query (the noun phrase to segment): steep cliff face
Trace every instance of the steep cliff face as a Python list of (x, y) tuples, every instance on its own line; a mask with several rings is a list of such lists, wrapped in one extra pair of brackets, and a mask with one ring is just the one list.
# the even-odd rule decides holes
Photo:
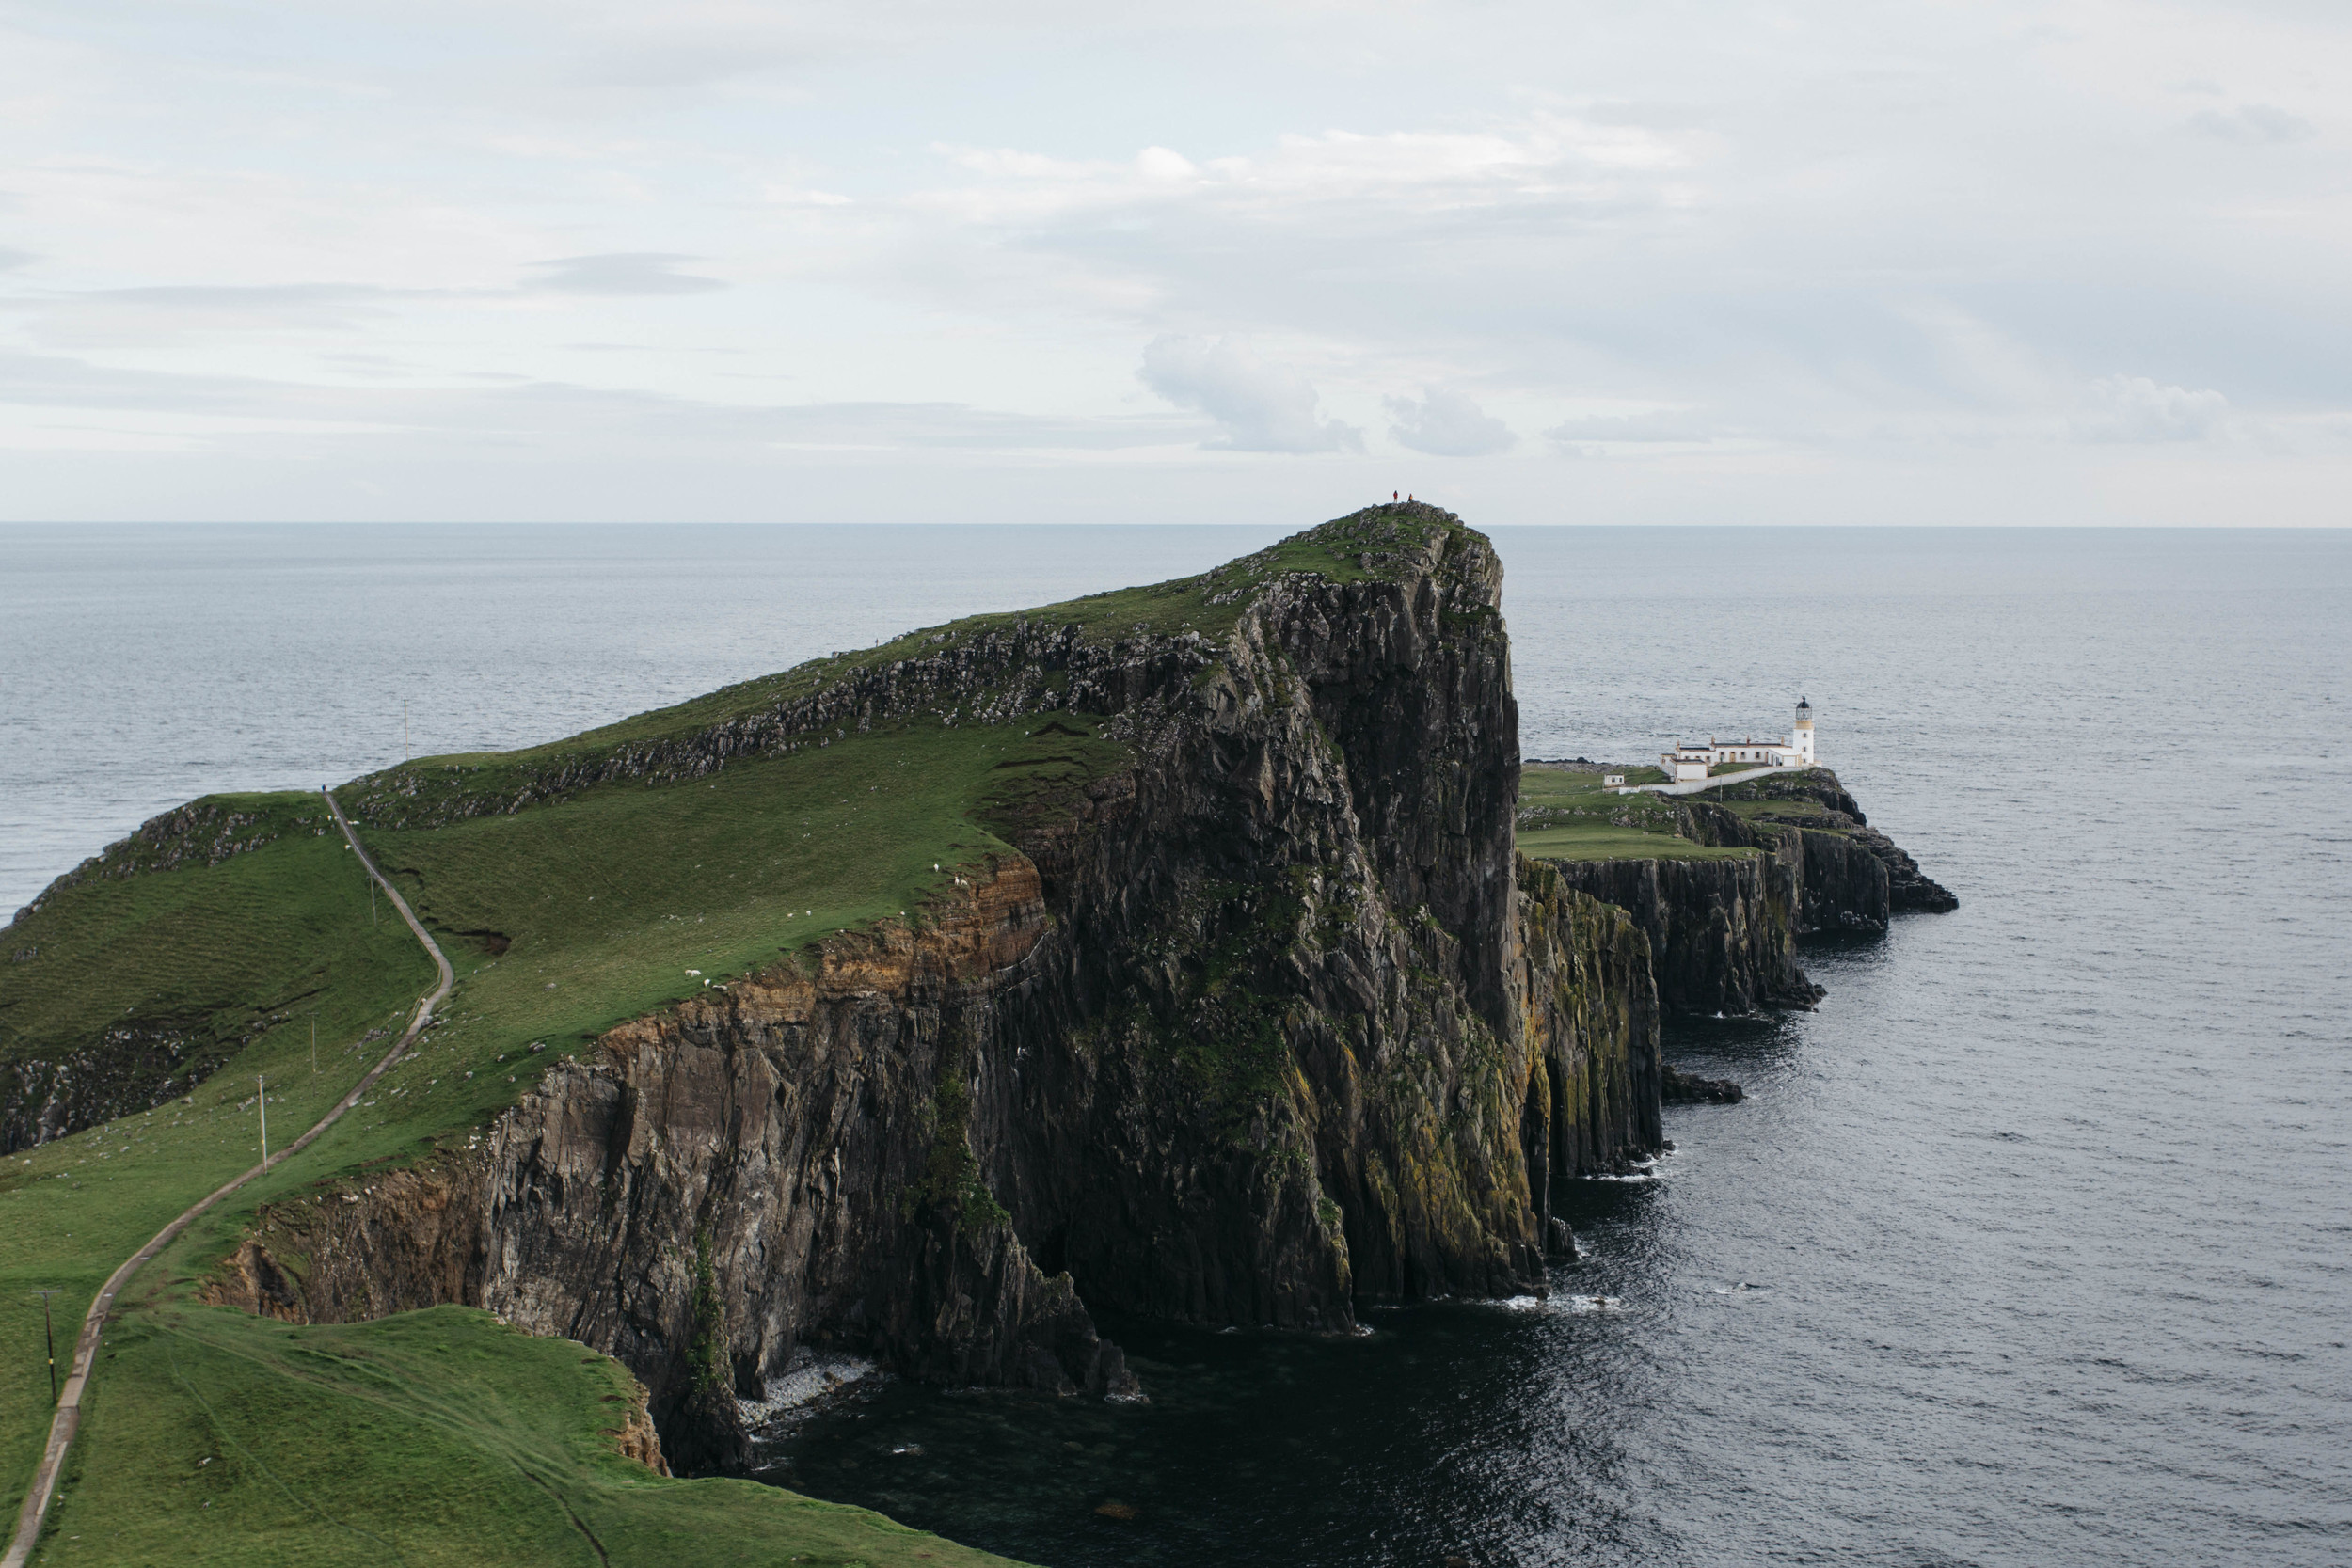
[(923, 926), (832, 942), (810, 974), (787, 965), (610, 1033), (590, 1063), (558, 1066), (472, 1150), (320, 1202), (271, 1211), (256, 1242), (309, 1264), (272, 1307), (268, 1268), (243, 1263), (254, 1307), (341, 1322), (453, 1300), (482, 1305), (532, 1332), (574, 1338), (613, 1353), (646, 1381), (674, 1457), (689, 1467), (729, 1466), (742, 1456), (732, 1403), (806, 1343), (848, 1346), (938, 1380), (1104, 1392), (1131, 1386), (1116, 1350), (1099, 1342), (1068, 1278), (1045, 1278), (971, 1171), (967, 1079), (997, 1041), (1005, 1011), (1038, 986), (1031, 961), (1048, 924), (1035, 868), (1022, 862), (978, 882)]
[(1522, 955), (1513, 978), (1524, 999), (1533, 1070), (1525, 1101), (1526, 1156), (1532, 1181), (1549, 1221), (1550, 1176), (1588, 1175), (1615, 1168), (1662, 1143), (1659, 1113), (1663, 1075), (1659, 1051), (1660, 1003), (1651, 943), (1641, 926), (1628, 911), (1577, 891), (1558, 867), (1520, 861)]
[[(1805, 774), (1776, 776), (1731, 792), (1729, 799), (1764, 802), (1766, 810), (1740, 815), (1722, 806), (1700, 801), (1686, 802), (1687, 836), (1710, 845), (1756, 847), (1790, 866), (1798, 881), (1797, 922), (1801, 933), (1819, 930), (1883, 931), (1894, 911), (1947, 911), (1958, 907), (1958, 898), (1922, 874), (1913, 858), (1873, 827), (1833, 773), (1821, 768)], [(1792, 802), (1788, 808), (1773, 809), (1776, 801)]]
[[(559, 1067), (464, 1155), (267, 1214), (254, 1242), (301, 1313), (344, 1319), (456, 1299), (611, 1350), (645, 1380), (671, 1459), (688, 1469), (740, 1457), (732, 1406), (807, 1343), (856, 1350), (939, 1380), (1116, 1392), (1132, 1386), (1120, 1354), (1096, 1337), (1085, 1303), (1191, 1321), (1345, 1329), (1361, 1300), (1541, 1291), (1553, 1179), (1605, 1168), (1658, 1144), (1657, 1003), (1641, 924), (1512, 853), (1518, 752), (1497, 562), (1484, 540), (1431, 508), (1379, 508), (1307, 536), (1359, 570), (1233, 580), (1238, 613), (1223, 637), (1129, 638), (1117, 660), (1079, 658), (1089, 708), (1073, 711), (1059, 634), (1029, 627), (891, 674), (850, 709), (820, 694), (791, 699), (831, 721), (884, 721), (921, 703), (1030, 726), (1098, 726), (1128, 743), (1133, 766), (1072, 788), (1004, 801), (993, 826), (1020, 849), (926, 911), (611, 1032), (588, 1062)], [(469, 802), (385, 788), (376, 808), (473, 815)], [(680, 768), (723, 752), (675, 746)], [(772, 749), (801, 733), (751, 726)]]
[(1740, 1014), (1777, 1007), (1810, 1007), (1823, 993), (1804, 976), (1795, 958), (1802, 884), (1799, 870), (1779, 854), (1732, 859), (1607, 860), (1559, 863), (1557, 869), (1566, 885), (1626, 912), (1645, 936), (1655, 960), (1659, 999), (1669, 1012)]
[(1826, 828), (1818, 815), (1800, 821), (1741, 816), (1720, 806), (1692, 800), (1678, 806), (1684, 836), (1713, 847), (1760, 849), (1786, 876), (1785, 922), (1793, 936), (1826, 930), (1878, 932), (1884, 931), (1890, 910), (1888, 873), (1881, 860), (1846, 832)]
[(1833, 772), (1817, 769), (1728, 787), (1716, 799), (1648, 802), (1648, 811), (1665, 811), (1675, 836), (1712, 847), (1757, 850), (1754, 857), (1708, 860), (1628, 858), (1560, 862), (1558, 870), (1570, 885), (1629, 912), (1647, 937), (1657, 962), (1659, 995), (1668, 1011), (1708, 1014), (1809, 1006), (1822, 994), (1796, 964), (1798, 937), (1822, 931), (1883, 933), (1894, 911), (1956, 909), (1956, 898), (1922, 875), (1913, 859), (1872, 827)]

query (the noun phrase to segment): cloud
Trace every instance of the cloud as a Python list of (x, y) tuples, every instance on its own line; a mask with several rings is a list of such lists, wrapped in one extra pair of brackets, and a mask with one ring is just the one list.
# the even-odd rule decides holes
[(707, 38), (636, 41), (622, 47), (609, 48), (576, 62), (571, 74), (588, 87), (668, 89), (701, 87), (803, 62), (807, 56), (766, 40)]
[(1113, 451), (1173, 445), (1190, 432), (1168, 416), (1109, 418), (1056, 418), (982, 409), (956, 404), (837, 403), (784, 406), (770, 411), (775, 443), (796, 447), (887, 450), (907, 449)]
[(1594, 449), (1620, 443), (1642, 445), (1703, 445), (1714, 441), (1720, 433), (1692, 411), (1654, 411), (1626, 415), (1584, 416), (1568, 420), (1544, 430), (1543, 436), (1565, 452), (1576, 455), (1594, 455)]
[(1633, 124), (1613, 124), (1541, 110), (1477, 126), (1368, 134), (1339, 130), (1282, 135), (1257, 151), (1196, 162), (1164, 146), (1146, 147), (1131, 160), (1061, 158), (1012, 149), (934, 144), (933, 150), (974, 179), (962, 188), (926, 193), (915, 199), (924, 207), (986, 225), (1023, 225), (1103, 214), (1188, 208), (1218, 219), (1295, 227), (1328, 220), (1334, 211), (1354, 210), (1391, 228), (1409, 220), (1452, 220), (1467, 214), (1654, 207), (1683, 191), (1700, 137)]
[(1486, 414), (1472, 400), (1463, 394), (1439, 388), (1426, 388), (1422, 401), (1391, 397), (1385, 404), (1395, 422), (1391, 428), (1391, 437), (1413, 451), (1442, 456), (1481, 456), (1503, 451), (1516, 444), (1517, 436), (1501, 420)]
[(403, 301), (429, 296), (429, 292), (388, 289), (366, 284), (299, 283), (220, 284), (169, 284), (82, 290), (19, 298), (14, 304), (24, 315), (24, 338), (44, 346), (82, 351), (128, 348), (146, 353), (188, 342), (255, 341), (321, 334), (350, 335), (385, 323)]
[(1152, 146), (1143, 150), (1135, 160), (1138, 175), (1148, 181), (1173, 182), (1196, 181), (1201, 177), (1201, 170), (1182, 154), (1164, 147)]
[[(104, 366), (184, 375), (169, 398), (288, 421), (315, 407), (399, 436), (335, 433), (252, 451), (254, 509), (277, 515), (345, 483), (312, 449), (329, 440), (411, 456), (491, 451), (675, 463), (680, 495), (724, 451), (760, 471), (813, 451), (905, 453), (910, 470), (969, 451), (973, 472), (1103, 477), (1156, 464), (1255, 496), (1306, 496), (1343, 465), (1242, 462), (1235, 451), (1339, 452), (1358, 439), (1394, 458), (1471, 447), (1498, 414), (1524, 456), (1554, 447), (1621, 459), (1579, 483), (1627, 485), (1628, 514), (1708, 516), (1785, 483), (1877, 507), (1876, 465), (1915, 462), (1936, 504), (2038, 465), (2148, 474), (2342, 461), (2352, 305), (2325, 259), (2352, 228), (2352, 166), (2310, 66), (2352, 43), (2352, 8), (2312, 0), (2186, 0), (2153, 26), (2128, 6), (2072, 6), (2053, 30), (2046, 0), (1870, 10), (1820, 0), (1792, 7), (1636, 8), (1597, 34), (1571, 6), (1088, 6), (1058, 0), (954, 8), (940, 0), (690, 0), (658, 13), (616, 0), (476, 0), (421, 46), (412, 6), (363, 0), (260, 53), (158, 46), (130, 0), (47, 1), (74, 29), (0, 24), (0, 236), (40, 259), (0, 273), (0, 348), (82, 357), (89, 374), (23, 372), (6, 411), (37, 436), (73, 401), (151, 395), (91, 379)], [(1554, 464), (1454, 463), (1485, 493), (1544, 496)], [(614, 502), (568, 461), (526, 503), (600, 514)], [(2051, 517), (2070, 517), (2079, 486), (2013, 483)], [(2341, 503), (2341, 477), (2304, 479), (2315, 516)], [(1425, 381), (1498, 403), (1462, 419)], [(242, 463), (245, 435), (188, 436)], [(29, 508), (15, 457), (0, 507)], [(181, 505), (160, 477), (138, 516)], [(573, 343), (640, 343), (639, 353), (580, 354)], [(2090, 383), (2137, 365), (2153, 382)]]
[(571, 257), (534, 263), (546, 273), (525, 286), (532, 291), (606, 296), (659, 296), (703, 293), (728, 287), (723, 281), (675, 271), (677, 264), (698, 259), (691, 256), (661, 252), (622, 252)]
[(25, 266), (38, 259), (33, 253), (7, 246), (0, 246), (0, 271), (15, 270)]
[(1707, 424), (1687, 412), (1650, 412), (1615, 416), (1588, 416), (1568, 420), (1543, 432), (1547, 438), (1564, 446), (1597, 442), (1673, 443), (1705, 442), (1713, 438), (1714, 433)]
[(2205, 135), (2236, 143), (2251, 145), (2277, 144), (2309, 139), (2317, 133), (2310, 121), (2284, 110), (2267, 104), (2249, 104), (2233, 111), (2207, 109), (2190, 118), (2190, 125)]
[(2070, 425), (2076, 439), (2090, 442), (2151, 443), (2196, 441), (2219, 431), (2230, 413), (2229, 399), (2217, 390), (2162, 385), (2147, 377), (2117, 375), (2099, 379), (2090, 385)]
[(1267, 364), (1231, 340), (1162, 335), (1146, 345), (1139, 378), (1157, 394), (1177, 405), (1204, 412), (1223, 428), (1221, 435), (1202, 445), (1212, 450), (1302, 453), (1361, 450), (1361, 431), (1338, 420), (1318, 420), (1319, 393), (1298, 372)]
[(158, 418), (179, 421), (203, 441), (262, 430), (306, 430), (335, 436), (365, 435), (429, 443), (452, 436), (544, 451), (598, 450), (634, 441), (695, 450), (873, 451), (1115, 452), (1177, 446), (1198, 430), (1192, 421), (1163, 414), (1107, 417), (1034, 415), (949, 403), (828, 402), (776, 404), (736, 404), (665, 394), (513, 377), (501, 386), (321, 386), (255, 376), (197, 375), (113, 368), (63, 356), (0, 350), (0, 407), (24, 407), (51, 414), (72, 409), (132, 432), (153, 428)]

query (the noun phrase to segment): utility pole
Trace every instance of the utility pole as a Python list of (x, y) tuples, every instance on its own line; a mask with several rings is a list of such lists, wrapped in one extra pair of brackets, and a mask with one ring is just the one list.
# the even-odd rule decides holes
[(266, 1095), (265, 1079), (257, 1074), (257, 1083), (259, 1086), (258, 1104), (260, 1118), (262, 1155), (263, 1164), (267, 1164), (268, 1158), (266, 1130)]
[(39, 1290), (31, 1292), (42, 1298), (45, 1335), (47, 1339), (48, 1368), (54, 1406), (57, 1400), (57, 1387), (55, 1354), (54, 1331), (51, 1316), (49, 1298), (60, 1292), (56, 1290)]

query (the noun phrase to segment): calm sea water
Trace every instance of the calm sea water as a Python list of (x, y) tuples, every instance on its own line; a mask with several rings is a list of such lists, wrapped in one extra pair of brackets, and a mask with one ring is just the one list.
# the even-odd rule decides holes
[[(1679, 1061), (1746, 1083), (1745, 1104), (1669, 1110), (1677, 1150), (1654, 1181), (1586, 1183), (1569, 1198), (1588, 1259), (1556, 1272), (1549, 1303), (1386, 1310), (1361, 1340), (1110, 1325), (1144, 1370), (1152, 1402), (1126, 1409), (890, 1385), (801, 1429), (776, 1478), (1056, 1568), (1134, 1563), (2320, 1563), (2352, 1561), (2352, 783), (2343, 673), (2352, 666), (2352, 533), (1501, 531), (1527, 753), (1637, 756), (1677, 736), (1776, 731), (1799, 693), (1816, 705), (1825, 754), (1882, 824), (1963, 899), (1957, 914), (1905, 917), (1884, 942), (1819, 947), (1804, 961), (1830, 994), (1817, 1014), (1682, 1026), (1669, 1043)], [(929, 621), (1196, 569), (1263, 540), (1248, 531), (407, 530), (0, 531), (0, 908), (149, 815), (199, 790), (336, 780), (398, 757), (404, 694), (420, 752), (532, 741)]]

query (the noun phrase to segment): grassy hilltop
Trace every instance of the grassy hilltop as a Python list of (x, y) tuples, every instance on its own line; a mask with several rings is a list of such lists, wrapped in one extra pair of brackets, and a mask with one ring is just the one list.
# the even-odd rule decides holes
[[(1256, 591), (1292, 572), (1352, 580), (1380, 573), (1382, 554), (1454, 524), (1431, 508), (1380, 508), (1332, 523), (1199, 577), (932, 628), (524, 752), (421, 759), (339, 790), (371, 848), (456, 965), (458, 987), (425, 1040), (324, 1139), (220, 1206), (136, 1277), (118, 1307), (40, 1561), (430, 1562), (946, 1562), (994, 1560), (880, 1519), (744, 1481), (664, 1480), (620, 1457), (611, 1436), (628, 1380), (613, 1362), (564, 1341), (529, 1339), (479, 1312), (448, 1307), (369, 1323), (298, 1328), (201, 1304), (197, 1291), (265, 1203), (465, 1146), (532, 1085), (539, 1068), (614, 1026), (848, 930), (923, 918), (926, 900), (965, 867), (1009, 848), (1002, 829), (1130, 760), (1094, 715), (902, 716), (693, 776), (591, 783), (511, 812), (501, 802), (637, 748), (688, 738), (1022, 623), (1066, 627), (1092, 644), (1192, 632), (1219, 644)], [(150, 826), (52, 887), (8, 929), (0, 953), (0, 1070), (68, 1057), (158, 1103), (0, 1163), (0, 1475), (11, 1519), (46, 1433), (50, 1401), (32, 1290), (54, 1288), (61, 1350), (103, 1275), (183, 1208), (257, 1159), (256, 1077), (266, 1077), (273, 1148), (310, 1126), (378, 1058), (432, 977), (430, 963), (388, 908), (372, 911), (368, 884), (314, 796), (210, 797)], [(410, 827), (369, 828), (368, 802), (411, 803)]]
[[(1764, 853), (1756, 847), (1709, 846), (1690, 836), (1691, 815), (1672, 799), (1649, 794), (1624, 796), (1602, 786), (1599, 769), (1533, 762), (1523, 767), (1516, 822), (1518, 850), (1530, 858), (1549, 861), (1736, 859)], [(1824, 781), (1836, 787), (1827, 769), (1810, 769), (1708, 790), (1685, 800), (1729, 813), (1750, 823), (1792, 825), (1846, 837), (1849, 832), (1816, 795)], [(1658, 768), (1628, 769), (1629, 784), (1663, 783)], [(1733, 772), (1753, 770), (1743, 764)]]
[[(1710, 847), (1680, 836), (1680, 816), (1668, 800), (1653, 795), (1620, 796), (1602, 786), (1600, 772), (1532, 763), (1522, 768), (1517, 832), (1518, 850), (1531, 858), (1562, 861), (1632, 859), (1725, 859), (1756, 854), (1753, 849)], [(1644, 768), (1628, 773), (1634, 783), (1655, 783), (1664, 778), (1656, 768)]]

